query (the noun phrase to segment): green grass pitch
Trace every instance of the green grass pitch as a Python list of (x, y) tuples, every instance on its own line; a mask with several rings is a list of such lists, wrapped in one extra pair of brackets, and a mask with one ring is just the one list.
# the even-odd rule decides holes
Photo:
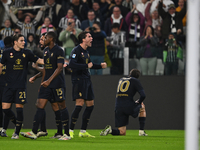
[[(145, 130), (148, 135), (149, 136), (143, 137), (138, 136), (138, 130), (127, 130), (126, 136), (114, 136), (110, 135), (104, 136), (100, 136), (99, 134), (101, 130), (87, 130), (90, 134), (96, 136), (96, 138), (79, 138), (78, 136), (79, 130), (75, 130), (75, 135), (72, 140), (64, 141), (60, 141), (56, 139), (50, 139), (49, 137), (53, 136), (56, 131), (55, 129), (48, 130), (48, 136), (39, 138), (35, 140), (30, 139), (24, 137), (20, 135), (20, 139), (16, 140), (11, 139), (11, 136), (14, 130), (15, 129), (7, 129), (7, 133), (9, 137), (0, 137), (0, 150), (184, 150), (184, 130)], [(31, 130), (25, 129), (20, 130), (24, 133)]]

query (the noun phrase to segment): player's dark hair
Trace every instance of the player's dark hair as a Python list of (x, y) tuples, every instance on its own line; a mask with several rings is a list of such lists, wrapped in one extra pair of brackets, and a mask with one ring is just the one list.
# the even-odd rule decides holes
[(84, 31), (82, 32), (78, 35), (79, 44), (80, 43), (81, 43), (84, 41), (82, 40), (86, 38), (86, 34), (90, 33), (86, 31)]
[(129, 76), (132, 77), (139, 78), (140, 74), (140, 71), (137, 69), (132, 69), (130, 72)]
[(6, 36), (4, 39), (4, 43), (5, 47), (12, 47), (13, 45), (13, 38), (10, 36)]
[(15, 34), (13, 37), (13, 44), (14, 46), (14, 41), (19, 41), (17, 40), (21, 37), (24, 37), (24, 35), (20, 34)]
[(120, 24), (118, 23), (114, 23), (111, 25), (111, 29), (116, 28), (120, 29), (118, 28), (120, 28)]
[(49, 31), (51, 32), (47, 32), (47, 36), (48, 36), (52, 38), (53, 38), (53, 42), (57, 42), (56, 41), (57, 36), (55, 32)]

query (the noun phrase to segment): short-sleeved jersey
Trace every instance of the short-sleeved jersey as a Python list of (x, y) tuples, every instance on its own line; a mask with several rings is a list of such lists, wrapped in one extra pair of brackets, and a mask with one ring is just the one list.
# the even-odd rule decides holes
[[(47, 46), (44, 50), (44, 60), (45, 74), (44, 81), (49, 79), (55, 71), (57, 68), (57, 63), (61, 63), (64, 64), (64, 51), (57, 45), (56, 45), (50, 50)], [(58, 76), (53, 79), (49, 86), (49, 88), (59, 88), (64, 87), (62, 88), (66, 87), (65, 85), (65, 81), (63, 72), (61, 72)]]
[[(91, 62), (89, 53), (88, 51), (83, 49), (80, 45), (76, 46), (72, 51), (70, 57), (69, 67), (70, 67), (72, 71), (71, 76), (72, 78), (70, 79), (74, 80), (81, 79), (90, 78), (90, 74), (88, 68), (88, 63), (90, 63)], [(93, 62), (93, 66), (92, 69), (100, 69), (101, 67), (101, 65), (99, 64), (94, 64)]]
[(140, 92), (140, 91), (144, 90), (139, 80), (133, 77), (124, 77), (120, 79), (118, 83), (116, 98), (116, 106), (125, 106), (133, 102), (133, 98), (136, 93), (136, 92)]
[(38, 59), (39, 58), (30, 51), (31, 50), (26, 49), (22, 49), (19, 51), (17, 51), (13, 48), (11, 48), (4, 51), (3, 50), (3, 54), (1, 62), (4, 65), (6, 65), (6, 75), (5, 73), (6, 79), (6, 87), (13, 88), (26, 88), (27, 76), (28, 66), (28, 62), (36, 62)]

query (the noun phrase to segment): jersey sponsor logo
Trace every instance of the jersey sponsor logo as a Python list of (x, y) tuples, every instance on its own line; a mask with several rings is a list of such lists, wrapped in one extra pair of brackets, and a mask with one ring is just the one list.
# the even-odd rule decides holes
[(22, 57), (23, 56), (25, 59), (26, 55), (23, 53)]
[(74, 54), (73, 53), (72, 58), (75, 58), (76, 56), (76, 54)]
[(25, 100), (21, 100), (21, 102), (25, 102)]
[(79, 91), (79, 96), (82, 97), (82, 93), (80, 92)]

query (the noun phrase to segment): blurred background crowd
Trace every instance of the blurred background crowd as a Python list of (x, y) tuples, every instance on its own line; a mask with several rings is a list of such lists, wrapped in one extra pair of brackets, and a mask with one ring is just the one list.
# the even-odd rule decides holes
[[(26, 48), (31, 50), (35, 54), (42, 58), (43, 53), (39, 45), (39, 39), (42, 34), (49, 31), (56, 32), (57, 36), (57, 44), (63, 48), (66, 60), (69, 60), (72, 49), (79, 44), (77, 37), (81, 31), (86, 31), (90, 32), (93, 38), (92, 47), (88, 48), (92, 62), (96, 63), (107, 62), (108, 68), (104, 70), (90, 70), (91, 75), (95, 75), (110, 74), (115, 75), (124, 73), (124, 48), (128, 49), (129, 68), (138, 68), (144, 75), (184, 75), (185, 70), (186, 48), (185, 50), (187, 5), (186, 0), (0, 0), (0, 49), (4, 49), (4, 42), (5, 37), (18, 33), (25, 35), (26, 44)], [(35, 71), (30, 64), (29, 74), (35, 73)], [(70, 68), (66, 68), (66, 74), (70, 74)]]

